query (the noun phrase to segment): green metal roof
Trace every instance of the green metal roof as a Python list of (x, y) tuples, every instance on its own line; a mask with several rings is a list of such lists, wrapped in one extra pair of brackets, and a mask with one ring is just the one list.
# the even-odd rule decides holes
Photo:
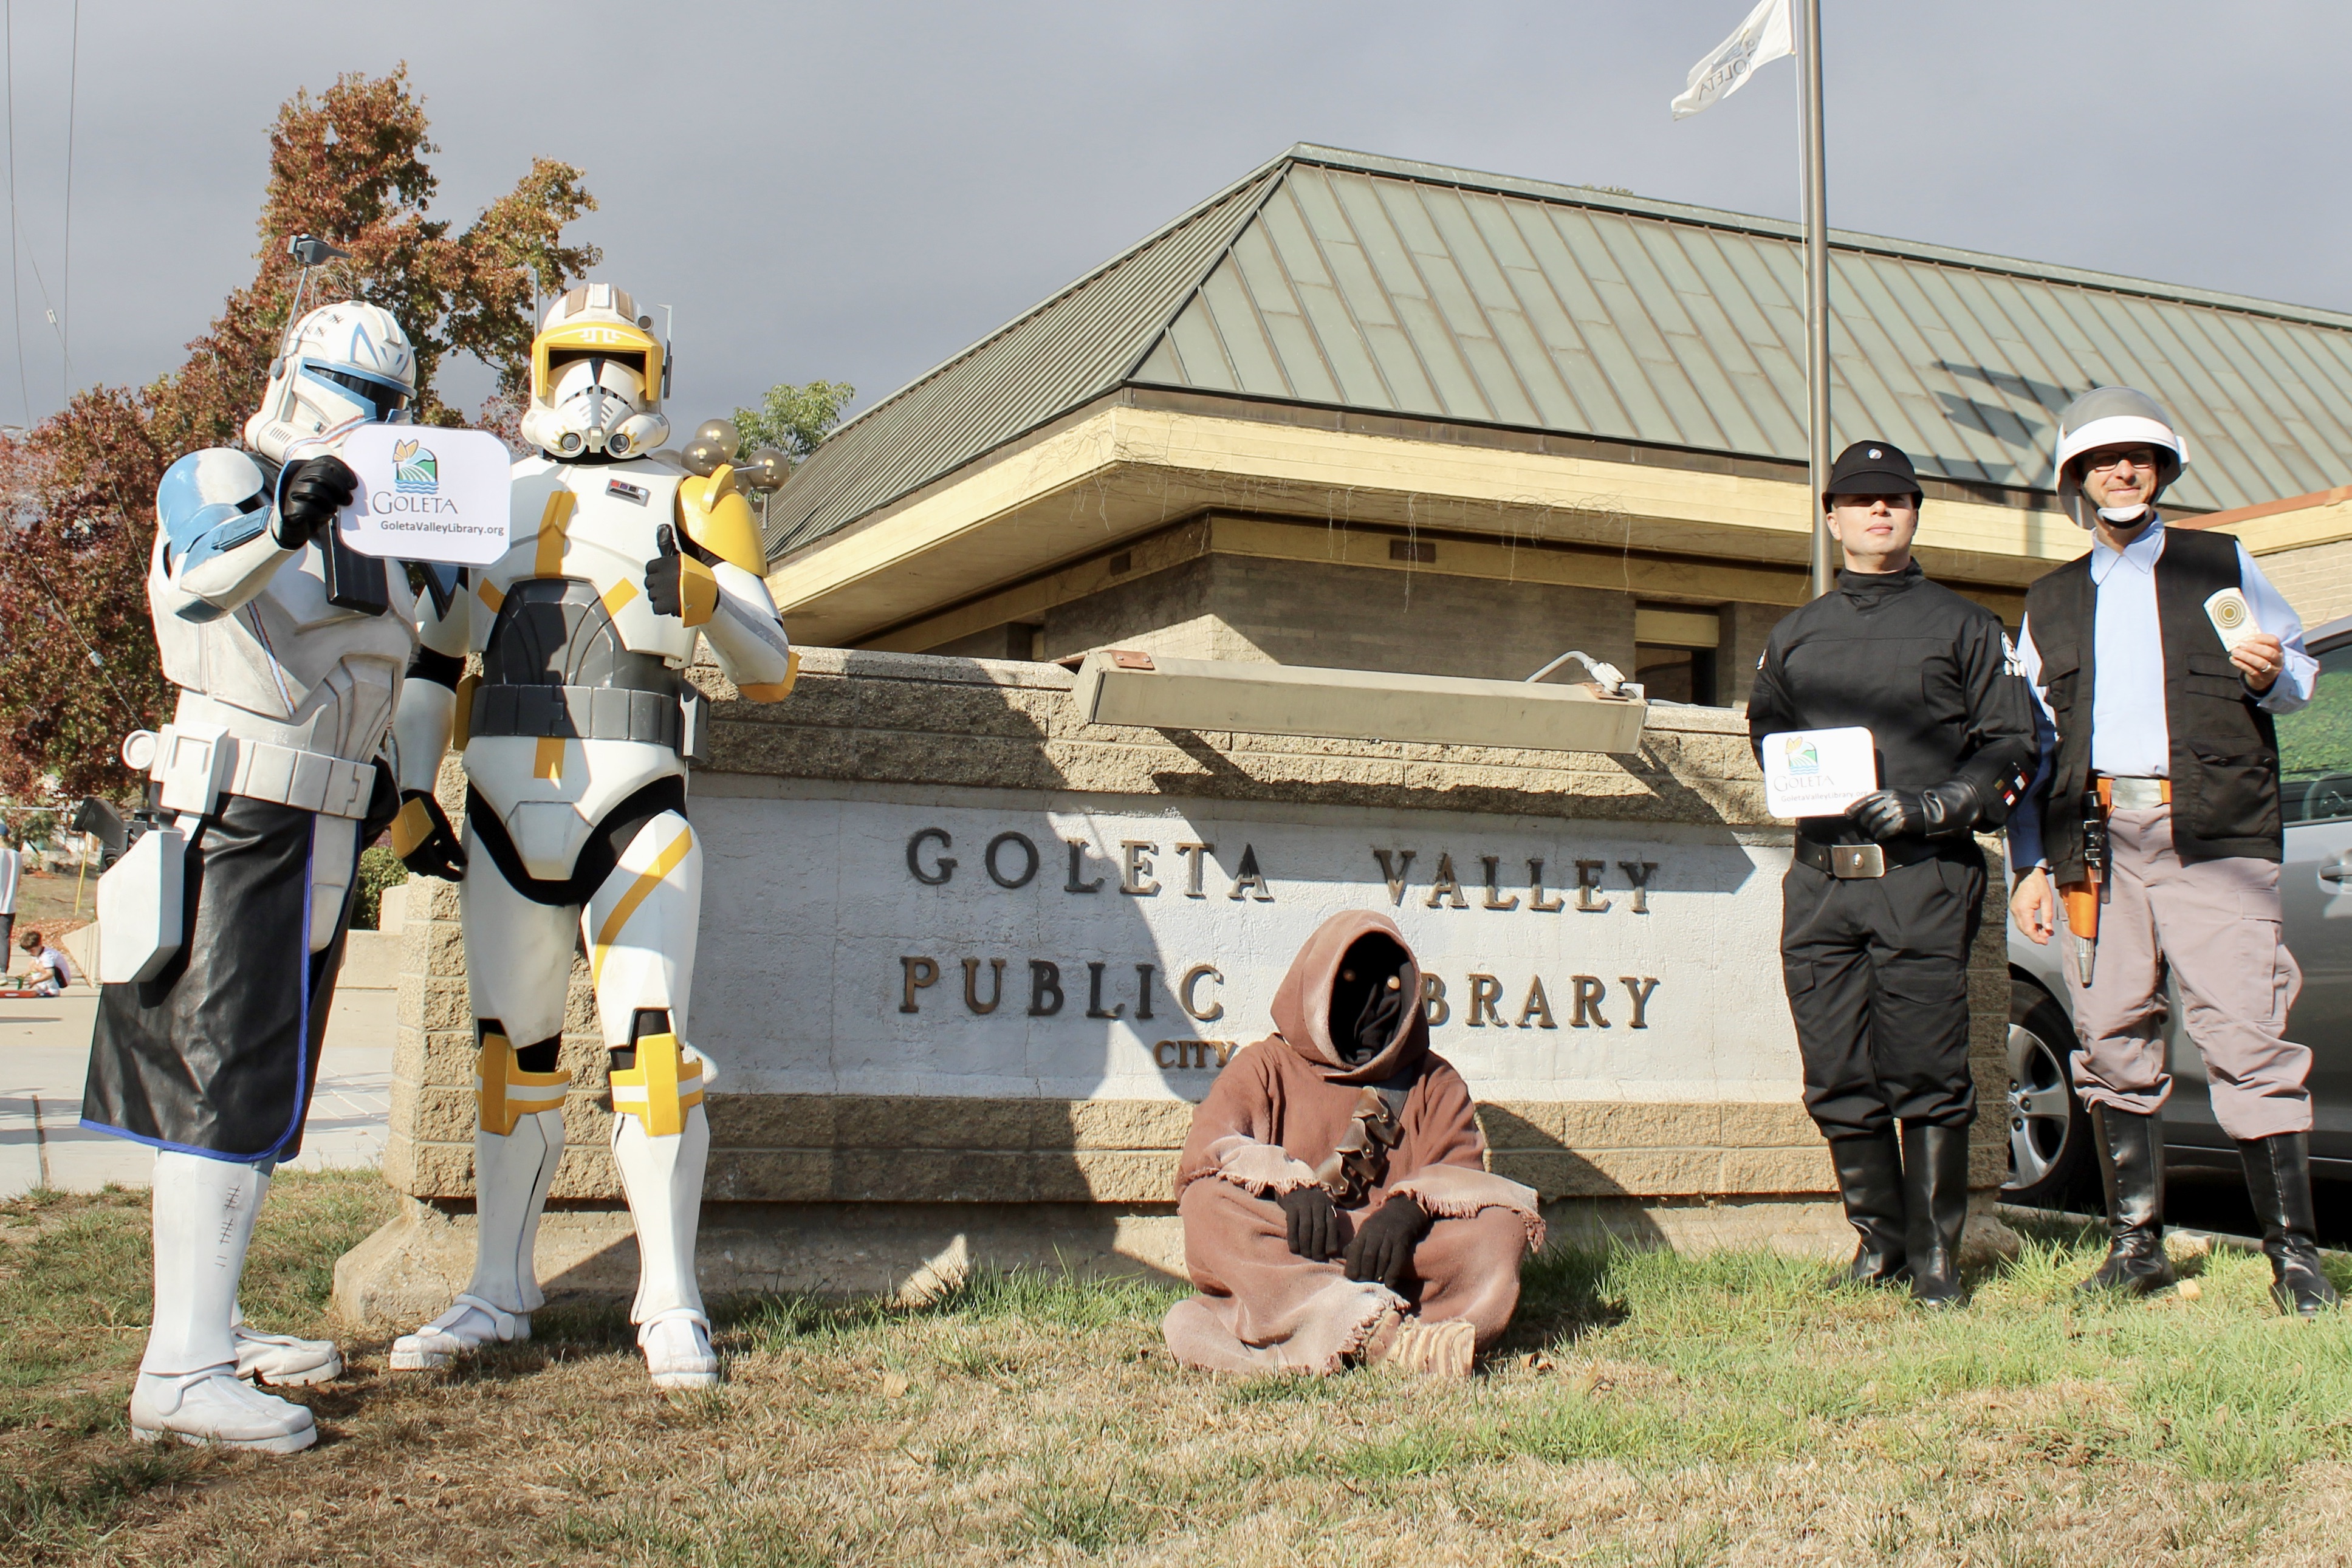
[[(793, 475), (772, 506), (771, 557), (806, 545), (1122, 385), (1154, 386), (1804, 463), (1801, 235), (1790, 223), (1301, 144), (845, 424)], [(1832, 267), (1834, 446), (1869, 434), (1895, 441), (1927, 475), (2047, 490), (2058, 409), (2092, 385), (2127, 383), (2157, 395), (2189, 435), (2191, 465), (2170, 494), (2183, 507), (2215, 510), (2310, 492), (2352, 478), (2352, 315), (1833, 230)]]

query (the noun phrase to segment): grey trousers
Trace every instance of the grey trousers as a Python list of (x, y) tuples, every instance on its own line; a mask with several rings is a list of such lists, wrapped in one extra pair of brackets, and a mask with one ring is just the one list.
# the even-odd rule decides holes
[(2093, 981), (2086, 988), (2064, 965), (2081, 1048), (2073, 1060), (2074, 1082), (2084, 1100), (2136, 1114), (2155, 1114), (2171, 1093), (2161, 1025), (2163, 969), (2168, 964), (2179, 981), (2187, 1032), (2205, 1061), (2215, 1116), (2225, 1133), (2240, 1141), (2308, 1130), (2314, 1123), (2307, 1087), (2311, 1051), (2284, 1037), (2288, 1012), (2300, 989), (2301, 972), (2282, 939), (2277, 863), (2246, 857), (2184, 863), (2173, 848), (2170, 806), (2114, 811), (2110, 819), (2112, 887), (2101, 915)]

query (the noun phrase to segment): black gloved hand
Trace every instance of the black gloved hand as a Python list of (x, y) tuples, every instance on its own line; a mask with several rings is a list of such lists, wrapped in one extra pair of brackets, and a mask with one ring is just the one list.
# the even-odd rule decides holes
[(403, 792), (403, 804), (390, 829), (394, 852), (413, 873), (454, 882), (462, 881), (468, 859), (440, 804), (430, 793), (412, 789)]
[(1391, 1290), (1401, 1290), (1412, 1278), (1412, 1250), (1433, 1226), (1433, 1218), (1411, 1197), (1399, 1195), (1391, 1197), (1359, 1228), (1344, 1252), (1346, 1278), (1355, 1281), (1377, 1281)]
[(1920, 796), (1914, 791), (1882, 789), (1862, 797), (1847, 808), (1844, 815), (1874, 841), (1883, 842), (1920, 830), (1924, 822)]
[(1313, 1261), (1327, 1261), (1338, 1252), (1339, 1217), (1336, 1207), (1328, 1191), (1318, 1184), (1278, 1195), (1277, 1201), (1286, 1215), (1288, 1243), (1291, 1252)]
[(673, 528), (666, 523), (658, 528), (656, 533), (657, 554), (646, 565), (646, 587), (649, 606), (656, 614), (677, 616), (682, 614), (683, 598), (681, 584), (682, 559)]
[(337, 456), (328, 455), (306, 460), (287, 477), (280, 490), (275, 537), (282, 548), (298, 549), (310, 542), (323, 528), (331, 526), (337, 512), (351, 504), (358, 485), (357, 475)]
[(1883, 789), (1864, 797), (1848, 807), (1845, 815), (1875, 841), (1884, 842), (1906, 834), (1935, 838), (1958, 836), (1972, 830), (1979, 814), (1980, 794), (1973, 779), (1954, 779), (1921, 791)]

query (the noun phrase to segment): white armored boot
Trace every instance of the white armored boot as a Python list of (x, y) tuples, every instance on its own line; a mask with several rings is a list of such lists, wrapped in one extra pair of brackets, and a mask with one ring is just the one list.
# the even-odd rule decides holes
[(613, 1074), (614, 1117), (612, 1148), (635, 1225), (641, 1261), (640, 1284), (631, 1312), (654, 1385), (665, 1390), (716, 1385), (719, 1371), (696, 1276), (695, 1249), (710, 1134), (701, 1101), (705, 1065), (698, 1057), (685, 1061), (673, 1034), (642, 1036), (636, 1042), (636, 1067)]
[[(232, 1308), (231, 1332), (239, 1378), (273, 1386), (299, 1386), (323, 1383), (341, 1376), (344, 1364), (338, 1344), (333, 1340), (317, 1340), (261, 1332), (247, 1322), (239, 1302)], [(260, 1174), (260, 1193), (256, 1201), (256, 1209), (265, 1199), (271, 1178), (268, 1173)]]
[(480, 1113), (474, 1142), (478, 1236), (474, 1278), (448, 1310), (416, 1331), (394, 1340), (389, 1360), (393, 1370), (436, 1369), (484, 1343), (527, 1341), (530, 1333), (530, 1313), (543, 1303), (533, 1260), (537, 1228), (565, 1142), (562, 1106), (568, 1072), (521, 1072), (504, 1037), (487, 1036), (477, 1072)]
[(156, 1156), (153, 1187), (154, 1317), (131, 1405), (131, 1432), (142, 1443), (164, 1438), (288, 1454), (310, 1447), (318, 1437), (310, 1410), (247, 1385), (238, 1376), (238, 1355), (231, 1327), (242, 1269), (268, 1177), (252, 1166), (166, 1150)]

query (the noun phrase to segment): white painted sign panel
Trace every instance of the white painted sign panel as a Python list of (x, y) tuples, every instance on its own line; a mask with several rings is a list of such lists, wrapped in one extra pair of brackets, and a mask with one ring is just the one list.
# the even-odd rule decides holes
[(353, 504), (339, 514), (337, 526), (345, 543), (362, 555), (424, 562), (486, 566), (502, 558), (509, 545), (511, 457), (504, 443), (488, 432), (412, 425), (363, 424), (343, 437), (336, 452), (359, 477)]
[(1855, 800), (1878, 789), (1875, 752), (1871, 732), (1864, 727), (1774, 733), (1764, 737), (1761, 747), (1768, 808), (1773, 816), (1784, 820), (1840, 814)]
[(1200, 1099), (1231, 1051), (1269, 1034), (1271, 998), (1296, 952), (1323, 918), (1344, 908), (1382, 909), (1396, 917), (1423, 964), (1433, 1042), (1485, 1099), (1785, 1099), (1800, 1077), (1778, 959), (1779, 884), (1789, 853), (1724, 829), (1352, 809), (942, 790), (777, 782), (773, 798), (712, 793), (745, 780), (698, 779), (690, 810), (704, 848), (705, 894), (695, 988), (684, 1019), (688, 1038), (716, 1059), (732, 1092)]

